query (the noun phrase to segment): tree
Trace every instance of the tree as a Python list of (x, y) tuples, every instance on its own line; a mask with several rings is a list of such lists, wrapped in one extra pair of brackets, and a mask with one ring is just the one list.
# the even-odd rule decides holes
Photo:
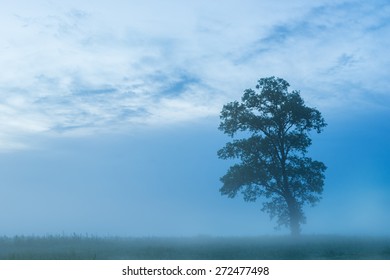
[(225, 175), (220, 179), (224, 185), (220, 188), (221, 194), (232, 198), (241, 192), (245, 201), (255, 201), (260, 197), (264, 198), (262, 210), (269, 214), (271, 218), (277, 217), (278, 228), (282, 226), (289, 227), (292, 235), (296, 236), (300, 234), (300, 227), (306, 220), (303, 210), (305, 204), (313, 206), (320, 200), (325, 178), (324, 174), (326, 167), (322, 162), (316, 161), (307, 156), (308, 148), (312, 143), (309, 132), (314, 131), (320, 133), (326, 125), (325, 121), (318, 110), (306, 106), (298, 91), (288, 92), (289, 83), (281, 78), (270, 77), (261, 78), (256, 86), (257, 92), (252, 89), (246, 89), (242, 97), (242, 102), (234, 101), (223, 106), (220, 117), (221, 121), (219, 129), (234, 139), (239, 134), (243, 136), (228, 143), (217, 152), (220, 159), (236, 159), (238, 163), (230, 167)]

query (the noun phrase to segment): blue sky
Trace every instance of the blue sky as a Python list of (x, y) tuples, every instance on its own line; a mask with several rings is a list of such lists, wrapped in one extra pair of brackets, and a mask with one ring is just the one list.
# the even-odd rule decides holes
[(245, 203), (241, 198), (229, 199), (219, 194), (220, 182), (230, 163), (218, 159), (216, 153), (229, 139), (218, 130), (220, 110), (225, 103), (240, 98), (244, 89), (254, 87), (258, 78), (276, 75), (286, 79), (293, 89), (298, 89), (308, 105), (319, 109), (329, 125), (321, 135), (315, 135), (310, 154), (328, 166), (323, 198), (317, 207), (306, 209), (307, 223), (303, 228), (303, 233), (330, 234), (390, 234), (390, 146), (390, 84), (388, 78), (390, 67), (390, 6), (388, 1), (203, 1), (65, 1), (9, 1), (5, 0), (0, 11), (0, 174), (2, 183), (0, 187), (0, 235), (83, 233), (103, 235), (157, 236), (218, 235), (247, 235), (274, 234), (274, 223), (260, 209), (261, 203)]

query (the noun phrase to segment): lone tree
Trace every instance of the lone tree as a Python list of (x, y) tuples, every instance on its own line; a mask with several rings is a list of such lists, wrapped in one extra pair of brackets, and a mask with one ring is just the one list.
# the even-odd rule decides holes
[(271, 218), (277, 217), (278, 227), (284, 226), (289, 227), (293, 236), (300, 235), (300, 225), (306, 222), (302, 207), (306, 204), (313, 206), (320, 200), (325, 178), (324, 174), (326, 167), (322, 162), (316, 161), (306, 156), (308, 148), (311, 144), (309, 132), (313, 130), (320, 133), (326, 124), (319, 111), (306, 106), (298, 91), (288, 92), (289, 83), (281, 78), (270, 77), (259, 79), (256, 87), (257, 91), (250, 89), (245, 90), (241, 102), (235, 101), (224, 105), (220, 116), (221, 122), (219, 128), (226, 134), (233, 138), (240, 132), (243, 137), (228, 143), (217, 152), (220, 159), (238, 159), (238, 163), (230, 167), (227, 172), (221, 179), (223, 185), (220, 190), (221, 194), (233, 198), (241, 191), (245, 201), (255, 201), (260, 197), (265, 198), (262, 210), (268, 213)]

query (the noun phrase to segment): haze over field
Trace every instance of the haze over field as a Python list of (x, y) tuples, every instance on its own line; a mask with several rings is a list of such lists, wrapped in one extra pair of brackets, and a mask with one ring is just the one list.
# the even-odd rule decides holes
[[(80, 234), (139, 236), (245, 235), (274, 234), (275, 223), (261, 210), (261, 203), (245, 203), (240, 197), (233, 200), (220, 196), (220, 178), (232, 163), (217, 159), (216, 152), (230, 139), (218, 130), (220, 110), (225, 103), (240, 99), (245, 88), (254, 88), (259, 78), (275, 75), (288, 81), (293, 89), (300, 90), (306, 104), (321, 111), (328, 125), (321, 135), (314, 135), (309, 155), (328, 165), (323, 198), (315, 208), (305, 209), (307, 224), (303, 226), (303, 234), (390, 235), (390, 86), (388, 75), (390, 68), (390, 4), (386, 1), (207, 1), (56, 1), (9, 1), (5, 0), (0, 11), (0, 164), (0, 235)], [(288, 233), (284, 230), (275, 233)]]

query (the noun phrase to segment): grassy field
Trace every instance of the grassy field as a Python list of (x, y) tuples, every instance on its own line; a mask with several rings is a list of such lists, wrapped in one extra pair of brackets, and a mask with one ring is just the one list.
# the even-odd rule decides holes
[(224, 259), (240, 260), (253, 259), (284, 260), (299, 259), (297, 260), (316, 259), (336, 260), (345, 259), (349, 260), (390, 259), (390, 237), (353, 237), (331, 236), (306, 236), (295, 239), (285, 236), (235, 237), (218, 237), (148, 238), (106, 238), (79, 236), (75, 235), (70, 237), (60, 236), (30, 237), (20, 236), (0, 238), (0, 259), (15, 259), (32, 260), (37, 259), (50, 260), (63, 259), (67, 260), (78, 259), (106, 259), (117, 260), (126, 259), (141, 260), (152, 259), (163, 260), (176, 259), (180, 260), (191, 259), (203, 260)]

